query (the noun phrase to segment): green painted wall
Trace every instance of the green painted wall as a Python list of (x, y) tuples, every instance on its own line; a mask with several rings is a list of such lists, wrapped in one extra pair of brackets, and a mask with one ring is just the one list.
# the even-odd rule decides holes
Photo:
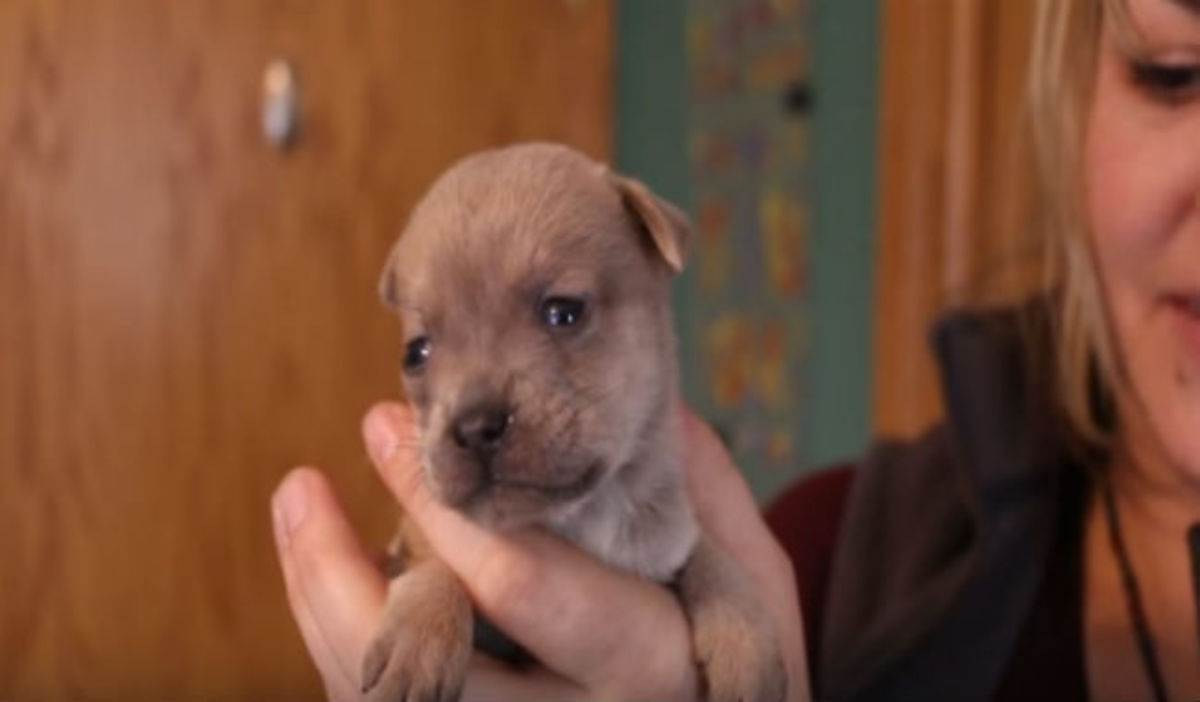
[[(871, 328), (876, 200), (877, 81), (879, 50), (878, 6), (876, 0), (814, 0), (813, 88), (816, 99), (811, 132), (813, 165), (813, 229), (810, 236), (812, 343), (806, 388), (805, 426), (799, 427), (804, 467), (817, 466), (861, 453), (870, 437)], [(667, 198), (691, 208), (687, 155), (687, 107), (685, 27), (687, 0), (624, 0), (618, 4), (616, 126), (616, 160), (619, 170), (638, 176)], [(688, 298), (676, 295), (686, 388), (700, 382), (686, 344), (692, 333)]]
[(870, 437), (872, 372), (872, 323), (877, 191), (878, 66), (880, 41), (878, 0), (816, 0), (815, 52), (813, 62), (816, 106), (813, 135), (814, 175), (814, 234), (812, 242), (814, 336), (810, 373), (811, 409), (804, 432), (807, 463), (819, 466), (863, 452)]

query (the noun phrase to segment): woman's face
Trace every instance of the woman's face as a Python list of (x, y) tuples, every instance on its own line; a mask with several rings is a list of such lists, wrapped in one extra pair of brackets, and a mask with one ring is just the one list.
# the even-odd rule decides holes
[(1133, 56), (1121, 48), (1110, 24), (1104, 30), (1086, 136), (1084, 159), (1087, 213), (1122, 361), (1137, 395), (1134, 406), (1121, 407), (1124, 427), (1139, 425), (1127, 419), (1141, 411), (1148, 431), (1131, 447), (1135, 452), (1158, 451), (1177, 475), (1200, 488), (1200, 0), (1126, 0), (1130, 16), (1144, 43)]

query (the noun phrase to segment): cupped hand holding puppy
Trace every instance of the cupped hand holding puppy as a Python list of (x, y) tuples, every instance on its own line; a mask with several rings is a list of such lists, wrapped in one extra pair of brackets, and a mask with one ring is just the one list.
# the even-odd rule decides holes
[[(675, 597), (659, 585), (615, 571), (553, 537), (532, 531), (500, 535), (476, 526), (460, 514), (437, 503), (426, 490), (415, 450), (415, 429), (408, 409), (390, 402), (374, 407), (363, 422), (368, 452), (384, 480), (440, 556), (461, 578), (480, 612), (529, 650), (545, 667), (518, 673), (479, 654), (474, 657), (463, 700), (518, 701), (609, 699), (693, 700), (699, 697), (687, 621)], [(360, 700), (361, 661), (383, 609), (387, 581), (357, 539), (325, 478), (313, 469), (297, 469), (282, 482), (273, 501), (276, 536), (291, 610), (332, 701)], [(747, 487), (711, 430), (689, 412), (684, 420), (688, 489), (704, 529), (746, 568), (775, 623), (789, 669), (791, 700), (809, 699), (800, 614), (791, 566), (765, 525)]]

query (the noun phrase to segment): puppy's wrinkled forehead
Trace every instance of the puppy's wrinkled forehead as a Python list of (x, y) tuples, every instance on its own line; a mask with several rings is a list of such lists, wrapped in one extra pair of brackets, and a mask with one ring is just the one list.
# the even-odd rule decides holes
[(430, 305), (485, 305), (517, 287), (528, 289), (553, 285), (562, 277), (575, 278), (574, 285), (598, 286), (601, 277), (645, 263), (644, 243), (638, 236), (619, 194), (606, 177), (604, 167), (569, 149), (551, 144), (494, 150), (469, 157), (442, 175), (415, 210), (396, 250), (398, 297), (426, 314), (438, 314)]

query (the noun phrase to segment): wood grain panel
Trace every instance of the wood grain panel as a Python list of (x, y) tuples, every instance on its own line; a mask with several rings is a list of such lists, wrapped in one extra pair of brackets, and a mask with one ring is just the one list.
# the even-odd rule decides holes
[(948, 307), (1006, 301), (1031, 287), (1038, 242), (1031, 239), (1028, 221), (1032, 176), (1022, 132), (1024, 79), (1030, 38), (1033, 0), (888, 0), (884, 4), (884, 58), (881, 107), (880, 222), (876, 272), (875, 432), (889, 436), (913, 436), (937, 420), (942, 413), (940, 384), (927, 341), (930, 325)]
[[(358, 419), (370, 401), (397, 393), (395, 323), (377, 306), (373, 287), (385, 253), (414, 199), (451, 160), (477, 148), (531, 137), (567, 141), (603, 159), (610, 151), (612, 9), (609, 2), (220, 0), (5, 0), (0, 15), (0, 699), (320, 699), (321, 693), (286, 610), (270, 537), (267, 496), (287, 467), (309, 461), (329, 469), (360, 529), (381, 544), (394, 523), (394, 509), (368, 467), (358, 440)], [(283, 155), (265, 147), (257, 130), (260, 71), (277, 55), (293, 59), (301, 77), (306, 108), (302, 143)]]
[(943, 151), (947, 126), (946, 101), (950, 18), (942, 0), (890, 0), (883, 5), (884, 45), (882, 55), (880, 231), (877, 249), (875, 340), (875, 430), (887, 436), (911, 433), (914, 415), (921, 415), (921, 423), (937, 413), (936, 381), (924, 339), (938, 302), (941, 274), (944, 191), (947, 182)]

